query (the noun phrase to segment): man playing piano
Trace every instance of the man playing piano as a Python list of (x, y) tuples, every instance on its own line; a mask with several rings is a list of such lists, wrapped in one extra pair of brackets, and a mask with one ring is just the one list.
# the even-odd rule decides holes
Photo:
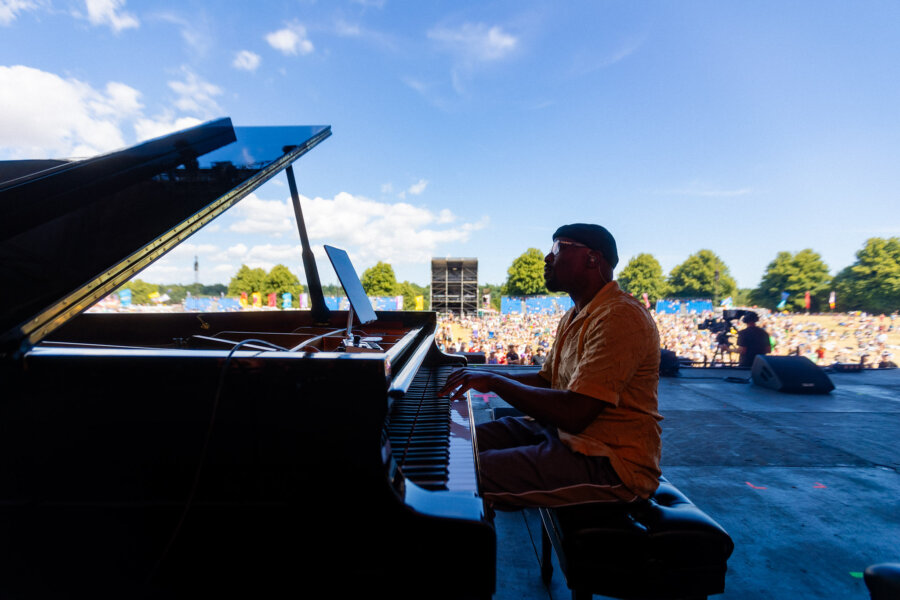
[(568, 292), (575, 304), (560, 320), (555, 343), (540, 371), (522, 374), (465, 368), (452, 373), (442, 392), (457, 400), (468, 390), (493, 392), (528, 416), (506, 418), (477, 426), (481, 489), (486, 500), (496, 507), (555, 506), (602, 501), (628, 502), (651, 496), (658, 484), (661, 445), (657, 394), (660, 348), (658, 332), (650, 314), (637, 300), (620, 290), (612, 274), (618, 259), (615, 239), (600, 225), (576, 224), (562, 226), (554, 233), (552, 249), (545, 257), (545, 279), (549, 290)]

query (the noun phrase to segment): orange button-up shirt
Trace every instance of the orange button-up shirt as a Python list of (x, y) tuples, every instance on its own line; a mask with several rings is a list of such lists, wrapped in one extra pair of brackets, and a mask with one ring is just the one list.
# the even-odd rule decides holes
[(587, 428), (575, 435), (559, 430), (560, 439), (572, 450), (589, 456), (606, 456), (625, 486), (640, 497), (649, 497), (658, 485), (661, 444), (657, 392), (660, 352), (659, 335), (651, 315), (636, 299), (620, 290), (617, 283), (613, 281), (604, 286), (580, 313), (571, 308), (560, 321), (554, 345), (539, 374), (555, 389), (565, 389), (603, 401), (605, 407)]

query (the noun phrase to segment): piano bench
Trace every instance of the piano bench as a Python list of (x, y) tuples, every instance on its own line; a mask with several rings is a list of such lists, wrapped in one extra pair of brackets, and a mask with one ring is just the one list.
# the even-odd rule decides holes
[(574, 600), (588, 600), (595, 594), (624, 599), (694, 599), (724, 592), (726, 562), (733, 550), (733, 542), (725, 530), (664, 478), (660, 478), (660, 487), (650, 499), (629, 504), (599, 503), (539, 509), (542, 522), (542, 545), (541, 574), (546, 585), (552, 577), (551, 548), (555, 550)]

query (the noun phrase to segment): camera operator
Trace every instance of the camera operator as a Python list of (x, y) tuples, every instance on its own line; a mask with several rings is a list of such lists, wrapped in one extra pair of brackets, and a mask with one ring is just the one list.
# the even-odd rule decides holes
[(738, 332), (737, 341), (738, 351), (740, 354), (739, 366), (746, 367), (751, 367), (755, 358), (758, 354), (768, 354), (771, 349), (770, 338), (768, 333), (763, 329), (756, 325), (759, 318), (755, 312), (748, 311), (741, 320), (746, 324), (745, 328)]

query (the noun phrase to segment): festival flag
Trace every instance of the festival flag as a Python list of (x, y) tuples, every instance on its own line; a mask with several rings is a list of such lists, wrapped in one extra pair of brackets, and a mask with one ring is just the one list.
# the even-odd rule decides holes
[(649, 299), (648, 293), (644, 292), (642, 295), (644, 302), (645, 308), (649, 309), (651, 305)]
[(810, 292), (806, 290), (804, 300), (804, 305), (807, 310), (809, 310), (811, 306), (811, 299)]
[(246, 292), (241, 292), (239, 302), (242, 308), (244, 308), (248, 306), (248, 293)]
[(733, 305), (733, 298), (731, 296), (724, 298), (721, 302), (721, 306), (727, 308), (731, 308)]
[(424, 296), (420, 295), (415, 297), (415, 309), (416, 311), (420, 311), (424, 310)]
[(253, 292), (251, 295), (253, 307), (258, 308), (262, 307), (262, 296), (260, 292)]
[(270, 292), (267, 296), (267, 303), (268, 307), (274, 308), (277, 307), (277, 294), (274, 292)]
[(787, 298), (788, 298), (790, 294), (786, 292), (782, 292), (781, 299), (781, 300), (776, 307), (777, 310), (783, 310), (785, 307)]
[(288, 309), (292, 307), (292, 294), (289, 292), (284, 292), (282, 295), (282, 309)]
[(835, 292), (836, 291), (832, 290), (829, 296), (829, 306), (831, 310), (835, 310), (836, 301), (836, 297)]

